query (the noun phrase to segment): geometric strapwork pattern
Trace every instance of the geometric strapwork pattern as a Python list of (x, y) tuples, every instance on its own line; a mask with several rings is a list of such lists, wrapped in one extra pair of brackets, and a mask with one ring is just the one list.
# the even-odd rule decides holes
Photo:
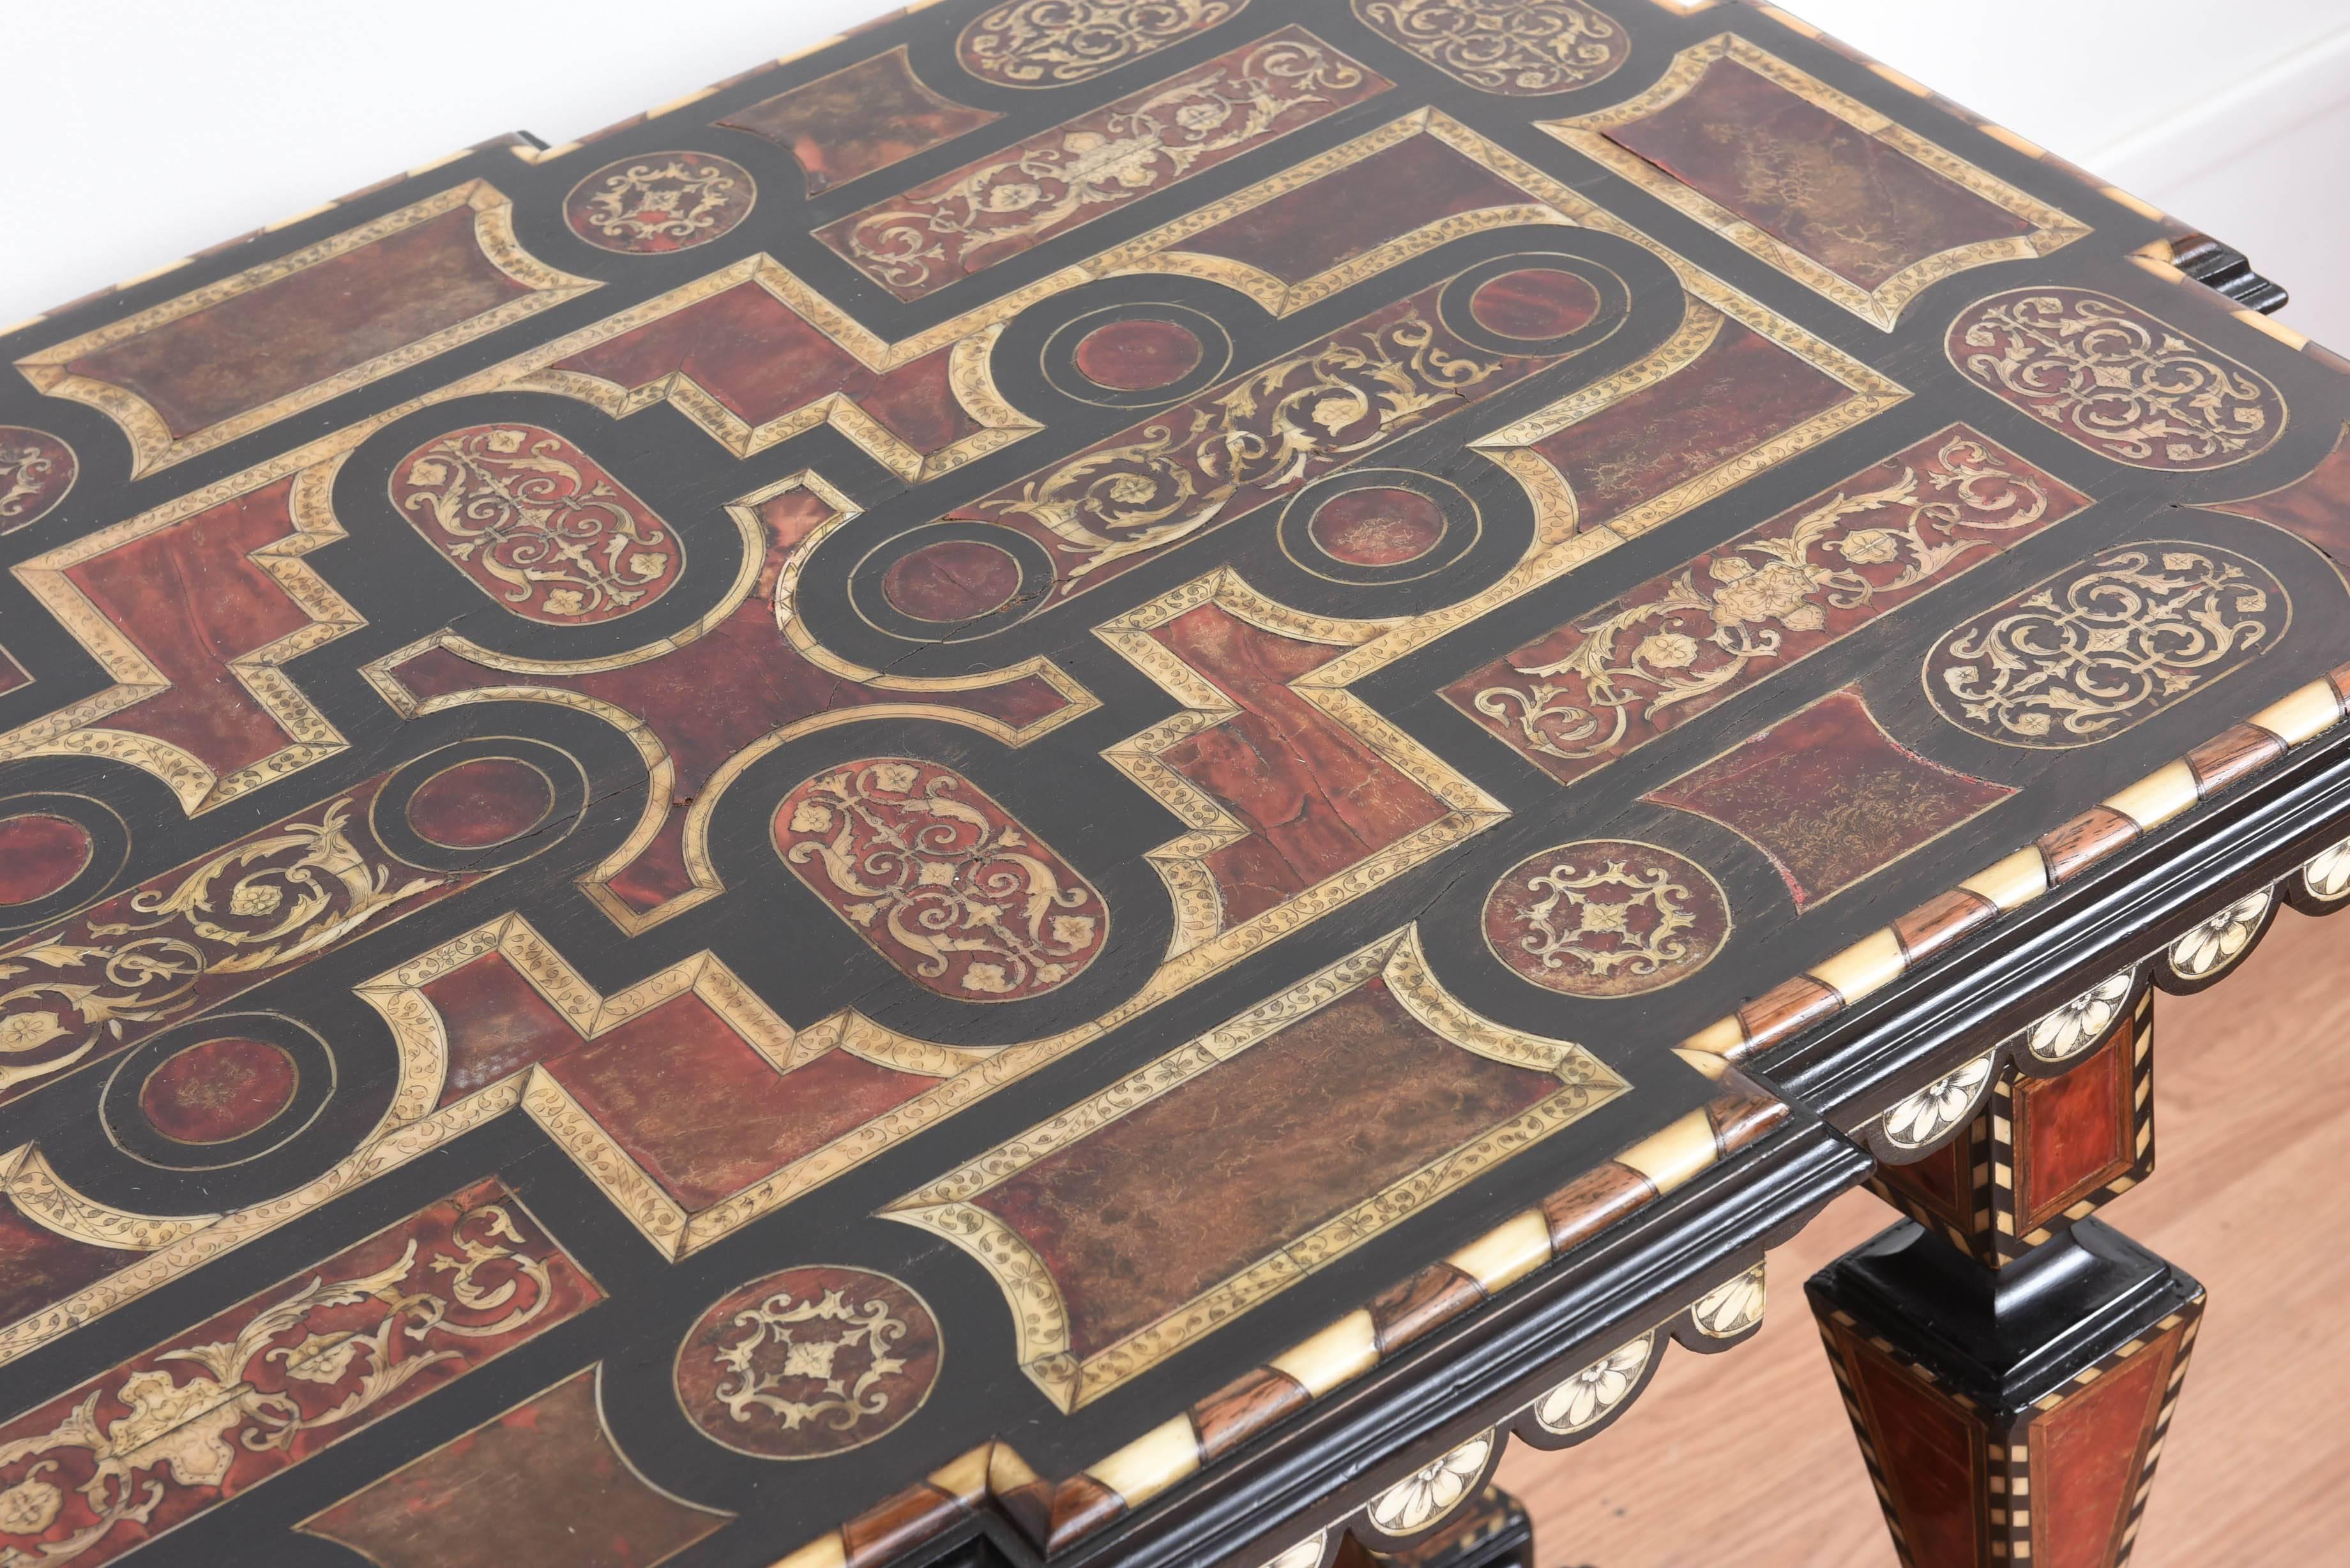
[[(1471, 1241), (1507, 1221), (1524, 1268), (1575, 1268), (1607, 1226), (1700, 1222), (1656, 1199), (1689, 1182), (1763, 1180), (1742, 1147), (1825, 1132), (1685, 1041), (1844, 950), (2347, 657), (2338, 378), (2129, 258), (2148, 220), (1753, 10), (1535, 0), (946, 0), (566, 148), (494, 142), (10, 332), (0, 362), (0, 1563), (267, 1560), (551, 1563), (762, 1564), (922, 1484), (944, 1501), (1073, 1485), (1085, 1506), (1003, 1507), (1011, 1529), (1065, 1545), (1150, 1490), (1123, 1451), (1245, 1376), (1284, 1420), (1486, 1289)], [(1383, 1316), (1368, 1360), (1284, 1358), (1400, 1281), (1453, 1282)]]

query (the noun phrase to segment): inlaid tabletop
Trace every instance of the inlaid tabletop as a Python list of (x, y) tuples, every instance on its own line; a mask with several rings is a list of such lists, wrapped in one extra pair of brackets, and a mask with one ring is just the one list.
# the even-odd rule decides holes
[[(519, 136), (470, 150), (0, 337), (0, 1561), (471, 1564), (875, 1563), (979, 1532), (1008, 1556), (1240, 1551), (1214, 1497), (1304, 1438), (1362, 1449), (1295, 1496), (1375, 1473), (1371, 1435), (1441, 1435), (1392, 1410), (1426, 1347), (1657, 1324), (1729, 1340), (1760, 1320), (1762, 1240), (1866, 1169), (1845, 1140), (1869, 1072), (1815, 1042), (1967, 986), (1970, 951), (2037, 909), (2069, 909), (2340, 728), (2350, 636), (2346, 366), (2185, 272), (2187, 226), (1765, 9), (1655, 0), (946, 0), (556, 148)], [(1403, 1534), (1491, 1466), (1465, 1444), (1365, 1526)], [(1562, 1438), (1596, 1418), (1598, 1395), (1527, 1417)], [(1214, 1547), (1149, 1535), (1180, 1506)]]

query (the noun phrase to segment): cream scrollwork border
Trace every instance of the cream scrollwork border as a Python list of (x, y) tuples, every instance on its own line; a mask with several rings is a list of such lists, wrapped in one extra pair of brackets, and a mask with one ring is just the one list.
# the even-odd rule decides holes
[(218, 1213), (168, 1217), (141, 1214), (105, 1204), (74, 1189), (58, 1175), (36, 1145), (27, 1144), (0, 1156), (0, 1193), (29, 1221), (61, 1237), (93, 1247), (140, 1252), (159, 1251), (220, 1220)]
[[(1741, 36), (1725, 33), (1683, 50), (1656, 84), (1639, 95), (1591, 114), (1538, 123), (1539, 128), (1868, 323), (1890, 332), (1907, 304), (1929, 286), (1962, 272), (1996, 262), (2047, 255), (2092, 232), (2087, 224), (2025, 192)], [(1852, 282), (1607, 137), (1607, 130), (1648, 119), (1690, 92), (1714, 64), (1726, 58), (1901, 153), (1970, 193), (2033, 227), (2029, 234), (1975, 241), (1914, 262), (1872, 289)]]
[[(475, 180), (16, 360), (16, 367), (38, 390), (95, 408), (122, 429), (131, 444), (133, 479), (168, 467), (439, 355), (599, 286), (598, 281), (566, 273), (532, 256), (515, 236), (511, 200), (483, 180)], [(309, 385), (182, 437), (174, 437), (162, 413), (135, 390), (76, 373), (72, 362), (137, 338), (198, 312), (219, 306), (467, 207), (474, 213), (473, 238), (483, 255), (504, 276), (529, 291), (473, 317), (427, 334)]]
[[(1512, 1030), (1483, 1018), (1444, 991), (1430, 973), (1416, 926), (1388, 934), (1304, 979), (1075, 1106), (882, 1209), (882, 1216), (939, 1234), (971, 1254), (994, 1279), (1012, 1308), (1023, 1371), (1064, 1411), (1073, 1411), (1127, 1382), (1222, 1324), (1629, 1090), (1629, 1083), (1579, 1045)], [(1382, 981), (1420, 1023), (1461, 1049), (1556, 1077), (1561, 1088), (1527, 1110), (1411, 1172), (1265, 1254), (1102, 1350), (1083, 1357), (1074, 1355), (1067, 1310), (1051, 1270), (1016, 1231), (973, 1200), (1056, 1151), (1069, 1147), (1241, 1054), (1376, 979)]]

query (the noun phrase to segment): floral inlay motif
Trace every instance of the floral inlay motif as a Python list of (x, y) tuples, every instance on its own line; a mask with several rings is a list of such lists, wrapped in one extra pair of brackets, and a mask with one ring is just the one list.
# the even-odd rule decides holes
[(422, 536), (503, 607), (525, 618), (552, 624), (589, 624), (616, 618), (652, 604), (673, 586), (683, 571), (683, 546), (651, 509), (567, 438), (537, 425), (473, 426), (422, 444), (395, 466), (390, 483), (391, 502)]
[(1327, 1531), (1316, 1532), (1296, 1542), (1263, 1564), (1261, 1568), (1315, 1568), (1321, 1563), (1327, 1543)]
[(306, 1278), (282, 1283), (0, 1428), (0, 1563), (105, 1563), (236, 1496), (597, 1303), (599, 1293), (494, 1179), (481, 1183), (332, 1258)]
[(1482, 917), (1489, 947), (1512, 970), (1537, 985), (1567, 994), (1594, 997), (1627, 996), (1670, 986), (1696, 972), (1719, 951), (1732, 925), (1728, 899), (1705, 869), (1678, 854), (1634, 841), (1597, 840), (1567, 844), (1533, 856), (1505, 873), (1487, 898)]
[(2284, 430), (2285, 402), (2272, 383), (2233, 359), (2129, 304), (2089, 290), (2050, 287), (2011, 291), (1981, 300), (1960, 314), (1950, 329), (1945, 348), (1954, 367), (1978, 385), (2099, 456), (2135, 467), (2175, 471), (2208, 470), (2241, 462), (2267, 449)]
[(1472, 1438), (1376, 1495), (1366, 1507), (1370, 1522), (1391, 1537), (1415, 1534), (1440, 1521), (1469, 1495), (1484, 1472), (1494, 1445), (1491, 1432)]
[(1927, 654), (1924, 680), (1938, 712), (1963, 731), (2002, 743), (2043, 747), (2085, 745), (2124, 732), (2221, 678), (2279, 639), (2290, 618), (2290, 600), (2280, 582), (2259, 563), (2213, 546), (2155, 541), (2111, 547), (1962, 624)]
[(755, 185), (750, 173), (732, 160), (697, 151), (663, 151), (611, 162), (584, 177), (567, 196), (564, 215), (577, 237), (606, 251), (635, 254), (656, 254), (693, 248), (725, 235), (750, 213), (755, 200)]
[(2322, 850), (2304, 864), (2301, 873), (2305, 889), (2312, 898), (2327, 901), (2336, 900), (2350, 893), (2350, 838)]
[(803, 783), (785, 797), (773, 820), (776, 850), (804, 884), (910, 979), (938, 994), (975, 1002), (1014, 1001), (1044, 994), (1067, 982), (1097, 958), (1108, 934), (1108, 909), (1092, 886), (985, 794), (949, 767), (911, 758), (863, 759)]
[(747, 1282), (707, 1309), (681, 1348), (675, 1376), (688, 1416), (717, 1440), (737, 1450), (775, 1459), (813, 1458), (860, 1446), (890, 1431), (920, 1408), (935, 1381), (941, 1360), (941, 1333), (921, 1298), (889, 1276), (846, 1267), (806, 1266), (781, 1271)]
[(2176, 940), (2167, 950), (2171, 970), (2182, 980), (2196, 981), (2216, 976), (2241, 959), (2262, 927), (2276, 895), (2273, 888), (2265, 888), (2245, 896)]
[(958, 39), (957, 57), (963, 68), (983, 80), (1014, 88), (1048, 88), (1086, 80), (1156, 52), (1238, 15), (1250, 0), (1004, 0), (968, 24)]
[(1456, 410), (1488, 383), (1499, 385), (1529, 364), (1467, 352), (1414, 304), (1379, 314), (1156, 419), (1115, 441), (1080, 453), (1044, 474), (964, 510), (1015, 525), (1047, 543), (1061, 563), (1052, 597), (1066, 597), (1134, 557), (1172, 546), (1270, 497), (1290, 493), (1350, 459)]
[(1791, 512), (1449, 686), (1445, 696), (1561, 780), (1586, 774), (1721, 701), (1992, 557), (2002, 542), (2035, 532), (2081, 506), (2078, 494), (1962, 426), (1953, 426)]
[(365, 826), (372, 784), (96, 906), (71, 922), (0, 952), (0, 1097), (86, 1060), (120, 1052), (164, 1026), (459, 888), (469, 878), (415, 874), (380, 848)]
[(1990, 1085), (1996, 1057), (1995, 1050), (1968, 1062), (1896, 1104), (1882, 1115), (1882, 1125), (1887, 1140), (1899, 1147), (1918, 1148), (1932, 1143), (1966, 1119)]
[(1701, 1297), (1690, 1310), (1697, 1329), (1712, 1338), (1731, 1338), (1762, 1322), (1766, 1307), (1765, 1266), (1759, 1263)]
[(1559, 93), (1594, 83), (1613, 73), (1629, 57), (1629, 40), (1623, 28), (1581, 0), (1354, 0), (1353, 10), (1364, 24), (1463, 84), (1489, 93), (1528, 96)]
[[(1378, 92), (1391, 85), (1300, 28), (1290, 27), (816, 231), (820, 241), (903, 300), (914, 300), (1080, 225)], [(1119, 8), (1121, 16), (1155, 7)]]
[(26, 526), (45, 516), (70, 491), (78, 472), (78, 463), (71, 448), (56, 436), (34, 428), (0, 424), (0, 535)]
[(1656, 1337), (1653, 1331), (1625, 1345), (1565, 1379), (1546, 1394), (1534, 1409), (1534, 1420), (1546, 1430), (1564, 1436), (1588, 1430), (1623, 1404), (1638, 1385), (1654, 1353)]
[(2135, 967), (2122, 970), (2034, 1023), (2026, 1035), (2027, 1049), (2039, 1060), (2060, 1063), (2082, 1053), (2105, 1036), (2127, 1000), (2135, 973)]

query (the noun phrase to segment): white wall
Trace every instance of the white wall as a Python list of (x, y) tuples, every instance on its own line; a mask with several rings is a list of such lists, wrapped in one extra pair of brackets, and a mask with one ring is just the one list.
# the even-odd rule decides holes
[[(858, 22), (894, 0), (563, 0), (553, 5), (466, 0), (0, 0), (0, 54), (10, 67), (0, 103), (8, 221), (0, 223), (0, 324), (17, 319), (482, 139), (520, 128), (558, 142)], [(2350, 343), (2350, 8), (2339, 0), (1796, 0), (1794, 8), (1851, 43), (2237, 245), (2297, 295), (2285, 317), (2333, 345)]]

